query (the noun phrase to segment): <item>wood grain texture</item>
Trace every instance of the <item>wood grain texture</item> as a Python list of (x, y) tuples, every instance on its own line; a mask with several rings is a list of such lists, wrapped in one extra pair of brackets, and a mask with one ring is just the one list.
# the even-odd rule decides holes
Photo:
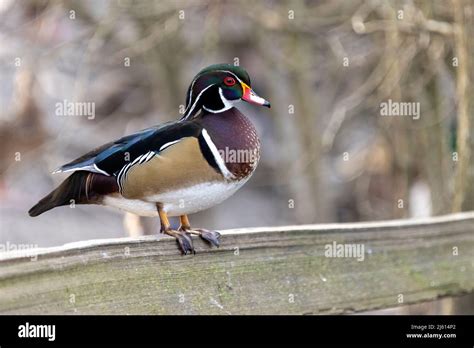
[[(312, 225), (223, 231), (221, 248), (211, 249), (195, 237), (196, 255), (180, 256), (174, 239), (150, 237), (89, 241), (30, 251), (0, 253), (0, 313), (6, 314), (283, 314), (347, 313), (396, 306), (474, 291), (474, 213), (464, 213), (424, 220), (409, 220), (348, 224)], [(365, 246), (365, 261), (352, 258), (331, 258), (325, 256), (325, 244), (340, 243), (359, 243)]]

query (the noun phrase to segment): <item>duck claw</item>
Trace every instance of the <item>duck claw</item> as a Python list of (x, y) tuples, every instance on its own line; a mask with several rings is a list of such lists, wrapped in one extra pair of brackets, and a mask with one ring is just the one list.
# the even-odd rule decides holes
[(207, 242), (217, 247), (221, 246), (220, 245), (220, 238), (221, 234), (219, 233), (220, 232), (203, 229), (195, 229), (199, 234), (199, 236)]
[(195, 254), (195, 251), (191, 237), (192, 236), (185, 232), (179, 232), (176, 236), (178, 243), (183, 254), (186, 255), (189, 253)]
[(220, 245), (220, 240), (221, 234), (217, 231), (210, 230), (199, 228), (195, 229), (188, 226), (182, 226), (178, 229), (181, 233), (185, 233), (198, 235), (206, 242), (217, 247), (221, 246)]
[(196, 254), (193, 244), (192, 240), (191, 235), (183, 230), (179, 230), (177, 231), (173, 230), (169, 229), (171, 230), (167, 230), (161, 231), (175, 238), (178, 244), (180, 250), (184, 255), (191, 254)]

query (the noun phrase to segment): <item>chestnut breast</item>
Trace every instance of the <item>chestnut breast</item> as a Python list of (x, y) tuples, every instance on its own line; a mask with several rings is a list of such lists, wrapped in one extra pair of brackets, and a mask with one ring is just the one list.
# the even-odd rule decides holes
[(209, 113), (205, 113), (199, 121), (206, 130), (217, 148), (229, 171), (235, 176), (237, 180), (241, 180), (251, 175), (256, 167), (260, 157), (260, 141), (255, 128), (251, 121), (238, 110), (234, 107), (224, 112), (216, 114)]

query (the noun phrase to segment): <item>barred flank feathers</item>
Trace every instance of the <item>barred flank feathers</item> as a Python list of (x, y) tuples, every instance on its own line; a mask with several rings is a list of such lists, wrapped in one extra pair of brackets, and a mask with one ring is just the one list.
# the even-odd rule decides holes
[(54, 190), (42, 199), (28, 211), (29, 215), (33, 217), (41, 214), (55, 207), (69, 205), (73, 199), (75, 204), (83, 204), (89, 202), (89, 198), (87, 192), (88, 191), (87, 186), (90, 179), (89, 177), (92, 173), (84, 171), (75, 172), (62, 182), (59, 187)]

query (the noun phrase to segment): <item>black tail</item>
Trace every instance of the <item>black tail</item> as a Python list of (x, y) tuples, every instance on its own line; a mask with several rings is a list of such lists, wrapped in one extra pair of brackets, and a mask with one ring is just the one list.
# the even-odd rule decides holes
[(37, 216), (55, 207), (73, 204), (83, 204), (89, 201), (87, 193), (88, 180), (92, 179), (92, 173), (84, 171), (75, 172), (62, 182), (60, 186), (42, 199), (28, 211), (29, 215), (33, 217)]

